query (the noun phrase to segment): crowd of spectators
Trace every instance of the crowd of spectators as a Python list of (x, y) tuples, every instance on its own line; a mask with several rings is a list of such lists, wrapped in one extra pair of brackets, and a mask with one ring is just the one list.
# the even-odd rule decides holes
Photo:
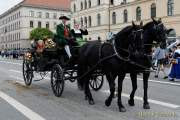
[(163, 77), (164, 79), (168, 79), (167, 78), (171, 81), (174, 81), (176, 79), (180, 79), (180, 43), (175, 43), (177, 44), (172, 44), (168, 49), (164, 50), (159, 47), (156, 47), (153, 54), (154, 65), (156, 68), (155, 76), (153, 77), (157, 78), (159, 77), (159, 73), (162, 72), (164, 76)]
[(28, 50), (26, 49), (21, 49), (19, 50), (2, 50), (0, 51), (0, 55), (2, 58), (15, 59), (22, 59), (25, 52), (26, 51)]

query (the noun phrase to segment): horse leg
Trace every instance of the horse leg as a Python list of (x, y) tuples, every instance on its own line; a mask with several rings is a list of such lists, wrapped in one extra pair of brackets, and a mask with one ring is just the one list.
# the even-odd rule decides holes
[(85, 95), (85, 99), (87, 99), (90, 105), (94, 105), (95, 104), (91, 93), (90, 91), (89, 84), (90, 77), (87, 77), (85, 83), (85, 90), (84, 88)]
[(123, 81), (125, 77), (125, 75), (127, 74), (123, 73), (119, 75), (118, 76), (118, 101), (119, 111), (122, 112), (126, 112), (126, 110), (124, 106), (122, 104), (121, 97), (122, 89)]
[(143, 79), (144, 93), (144, 99), (143, 108), (146, 109), (150, 109), (150, 106), (148, 102), (148, 97), (147, 93), (148, 87), (148, 81), (150, 74), (150, 72), (145, 72), (143, 75)]
[[(79, 64), (77, 70), (77, 76), (80, 77), (86, 72), (83, 72), (88, 70), (84, 67), (84, 66)], [(84, 90), (84, 81), (83, 80), (87, 78), (84, 77), (82, 78), (78, 78), (77, 81), (77, 85), (79, 90)]]
[(106, 106), (110, 106), (113, 98), (114, 98), (115, 86), (115, 80), (116, 76), (114, 75), (111, 74), (113, 73), (107, 73), (106, 76), (107, 79), (109, 84), (110, 92), (110, 96), (105, 100), (105, 104)]
[(130, 73), (131, 80), (132, 84), (132, 91), (130, 95), (130, 100), (129, 98), (128, 102), (130, 106), (134, 106), (135, 105), (134, 102), (134, 95), (137, 89), (137, 74), (135, 73)]

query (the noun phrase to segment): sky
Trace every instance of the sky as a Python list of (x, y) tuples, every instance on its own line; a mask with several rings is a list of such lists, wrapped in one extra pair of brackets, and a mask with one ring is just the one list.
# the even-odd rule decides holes
[(0, 15), (15, 5), (24, 0), (0, 0)]

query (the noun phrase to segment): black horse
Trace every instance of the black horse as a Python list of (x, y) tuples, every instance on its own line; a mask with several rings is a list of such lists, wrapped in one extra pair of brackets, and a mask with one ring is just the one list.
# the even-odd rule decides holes
[[(130, 59), (136, 61), (144, 59), (143, 51), (144, 47), (143, 46), (143, 42), (142, 38), (143, 34), (142, 26), (133, 24), (132, 26), (128, 26), (126, 27), (117, 34), (115, 38), (113, 43), (114, 45), (107, 43), (101, 44), (103, 43), (97, 42), (89, 42), (80, 48), (80, 56), (78, 62), (79, 62), (78, 67), (78, 77), (79, 75), (78, 82), (78, 87), (83, 88), (84, 86), (85, 98), (88, 99), (89, 104), (94, 104), (94, 99), (93, 101), (92, 95), (89, 88), (89, 83), (90, 77), (94, 70), (97, 69), (101, 69), (102, 71), (106, 76), (110, 86), (111, 93), (114, 93), (115, 90), (114, 85), (115, 87), (114, 81), (117, 75), (121, 78), (125, 75), (121, 73), (127, 73), (124, 71), (128, 71), (127, 66), (127, 62), (128, 64)], [(124, 107), (121, 102), (121, 98), (119, 95), (118, 99), (119, 111), (125, 111)], [(114, 94), (112, 95), (109, 98), (113, 97)], [(88, 74), (85, 73), (89, 70)]]
[[(151, 57), (152, 52), (153, 40), (155, 40), (159, 44), (162, 49), (166, 47), (166, 36), (172, 29), (167, 30), (160, 19), (157, 21), (153, 19), (153, 21), (148, 23), (143, 27), (144, 31), (143, 37), (144, 43), (144, 48), (145, 54), (146, 54), (150, 57), (149, 59), (153, 58)], [(144, 101), (143, 108), (146, 109), (150, 109), (150, 107), (148, 101), (148, 97), (147, 93), (148, 87), (148, 80), (150, 75), (150, 71), (145, 71), (147, 72), (143, 72), (143, 77), (144, 95)], [(134, 106), (134, 95), (137, 88), (137, 73), (139, 72), (131, 72), (130, 75), (132, 83), (132, 89), (133, 87), (131, 94), (130, 93), (130, 98), (128, 102), (130, 106)], [(123, 79), (125, 78), (120, 78)]]
[[(169, 30), (167, 30), (164, 26), (160, 18), (158, 21), (157, 21), (153, 19), (153, 21), (146, 24), (143, 28), (143, 34), (144, 48), (143, 52), (146, 59), (143, 59), (144, 62), (139, 63), (143, 66), (139, 66), (135, 64), (131, 64), (127, 65), (127, 69), (128, 67), (129, 71), (123, 71), (119, 72), (121, 73), (119, 77), (118, 75), (118, 98), (121, 97), (122, 85), (124, 79), (126, 74), (130, 72), (131, 82), (132, 80), (132, 85), (133, 89), (130, 95), (130, 98), (128, 102), (130, 106), (134, 106), (134, 95), (137, 88), (137, 74), (141, 72), (142, 74), (143, 72), (143, 76), (144, 94), (144, 99), (143, 108), (146, 109), (150, 109), (150, 107), (148, 101), (148, 97), (147, 93), (148, 87), (148, 81), (150, 73), (150, 67), (152, 67), (151, 63), (152, 55), (151, 56), (152, 52), (153, 41), (155, 41), (158, 45), (159, 43), (161, 48), (166, 48), (166, 34), (171, 31)], [(109, 81), (113, 83), (109, 83), (110, 85), (110, 89), (111, 93), (107, 100), (106, 100), (105, 104), (108, 106), (110, 105), (114, 94), (115, 85), (114, 81)], [(115, 76), (112, 72), (112, 77), (110, 78), (116, 78), (116, 74)], [(126, 111), (125, 108), (122, 108), (122, 111)], [(121, 100), (118, 101), (121, 102)]]

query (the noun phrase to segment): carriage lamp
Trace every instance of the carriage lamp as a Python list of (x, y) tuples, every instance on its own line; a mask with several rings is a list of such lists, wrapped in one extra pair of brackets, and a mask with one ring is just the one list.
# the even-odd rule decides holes
[(32, 59), (32, 54), (28, 52), (26, 53), (25, 54), (25, 60), (31, 61)]
[(46, 45), (45, 43), (47, 49), (48, 48), (52, 48), (56, 46), (56, 45), (53, 41), (52, 39), (48, 39)]

